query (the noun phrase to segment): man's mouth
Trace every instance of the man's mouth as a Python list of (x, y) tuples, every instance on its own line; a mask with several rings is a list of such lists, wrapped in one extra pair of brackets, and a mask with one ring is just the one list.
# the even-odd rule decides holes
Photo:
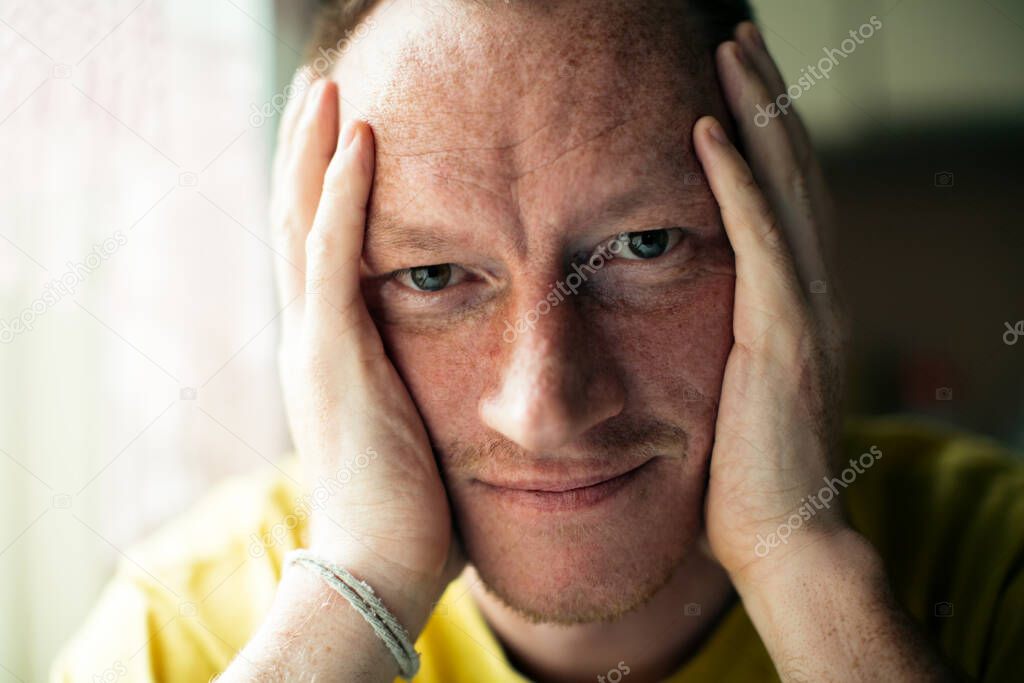
[(480, 479), (473, 480), (487, 495), (495, 497), (505, 503), (527, 507), (546, 512), (572, 511), (594, 506), (613, 497), (625, 488), (647, 469), (652, 459), (624, 471), (594, 474), (551, 474), (547, 475), (484, 480)]

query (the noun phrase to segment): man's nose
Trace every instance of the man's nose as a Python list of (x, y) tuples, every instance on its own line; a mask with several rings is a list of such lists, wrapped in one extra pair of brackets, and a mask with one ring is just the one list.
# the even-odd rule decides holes
[(501, 344), (506, 345), (497, 385), (479, 401), (480, 417), (486, 425), (530, 452), (551, 451), (572, 442), (592, 427), (620, 413), (624, 404), (625, 391), (615, 366), (603, 351), (604, 345), (588, 327), (571, 299), (566, 299), (540, 316), (538, 306), (519, 307), (519, 317), (511, 324), (516, 333), (510, 334), (507, 324)]

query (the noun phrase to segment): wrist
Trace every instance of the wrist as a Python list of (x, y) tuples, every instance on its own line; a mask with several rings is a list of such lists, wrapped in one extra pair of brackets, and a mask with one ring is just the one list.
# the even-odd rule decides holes
[(846, 609), (869, 609), (891, 601), (883, 562), (874, 547), (860, 534), (851, 528), (844, 526), (806, 538), (803, 544), (770, 563), (766, 557), (761, 562), (749, 565), (738, 575), (729, 575), (753, 621), (768, 624), (805, 621), (810, 622), (832, 618)]
[(414, 544), (397, 534), (392, 538), (379, 538), (372, 545), (357, 537), (356, 533), (343, 528), (326, 515), (314, 515), (311, 520), (309, 533), (305, 547), (315, 555), (343, 568), (358, 579), (369, 584), (410, 633), (421, 628), (437, 600), (443, 592), (449, 580), (440, 550), (441, 542), (430, 544), (430, 559), (409, 550), (422, 544)]
[(731, 580), (739, 592), (753, 594), (765, 590), (777, 590), (795, 582), (811, 579), (816, 582), (827, 583), (842, 575), (874, 575), (883, 570), (880, 557), (875, 549), (859, 532), (845, 525), (804, 531), (799, 543), (792, 543), (783, 551), (772, 553), (746, 564), (742, 568), (729, 572)]
[[(351, 677), (358, 673), (358, 680), (392, 681), (399, 675), (399, 665), (395, 656), (359, 611), (316, 572), (296, 563), (284, 566), (271, 609), (262, 625), (239, 658), (244, 663), (237, 675), (251, 681), (256, 672), (268, 670), (301, 672), (319, 680), (356, 680)], [(418, 588), (411, 585), (396, 588), (389, 578), (370, 578), (366, 573), (351, 571), (353, 575), (367, 583), (415, 642), (429, 617), (433, 603), (427, 593), (417, 593)], [(286, 658), (290, 668), (284, 667), (282, 657)]]
[[(309, 550), (317, 557), (343, 568), (358, 580), (368, 584), (384, 605), (407, 631), (414, 641), (425, 626), (436, 603), (445, 588), (441, 578), (425, 573), (417, 573), (368, 552), (344, 552), (335, 547), (321, 548), (314, 545)], [(307, 574), (315, 580), (317, 592), (326, 592), (338, 598), (340, 606), (347, 609), (362, 622), (362, 617), (320, 577), (300, 566), (293, 565), (287, 569), (293, 573)], [(369, 624), (359, 623), (360, 628), (364, 626), (370, 631)]]
[(748, 615), (770, 655), (782, 680), (953, 680), (911, 618), (901, 609), (891, 590), (882, 559), (866, 539), (854, 530), (845, 526), (806, 543), (783, 562), (733, 579)]
[(237, 681), (265, 680), (261, 674), (273, 674), (273, 680), (288, 680), (290, 675), (319, 680), (356, 680), (350, 677), (358, 671), (362, 681), (393, 681), (400, 669), (393, 655), (365, 621), (348, 602), (318, 576), (296, 565), (284, 566), (271, 608), (261, 626), (225, 674), (224, 680)]
[(872, 546), (841, 517), (819, 518), (786, 536), (780, 533), (756, 534), (757, 543), (733, 562), (722, 564), (736, 588), (748, 587), (753, 591), (766, 582), (784, 582), (790, 576), (800, 573), (810, 564), (829, 566), (832, 557), (844, 557), (849, 554), (865, 558), (875, 554)]

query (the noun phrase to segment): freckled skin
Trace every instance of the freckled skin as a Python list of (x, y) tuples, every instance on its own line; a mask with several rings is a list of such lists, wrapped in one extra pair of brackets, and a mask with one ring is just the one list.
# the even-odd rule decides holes
[[(372, 13), (372, 30), (340, 62), (334, 75), (341, 88), (343, 116), (364, 118), (375, 128), (378, 161), (365, 246), (364, 290), (387, 349), (423, 417), (439, 462), (465, 552), (487, 587), (509, 606), (533, 619), (570, 623), (611, 618), (647, 600), (696, 548), (723, 369), (732, 341), (733, 259), (708, 185), (684, 180), (701, 170), (690, 147), (691, 125), (703, 113), (727, 119), (708, 58), (689, 55), (685, 27), (672, 24), (652, 2), (644, 21), (622, 21), (635, 4), (568, 2), (487, 9), (469, 4), (430, 14), (401, 1)], [(571, 514), (528, 514), (495, 503), (473, 479), (513, 473), (525, 463), (568, 462), (600, 468), (645, 460), (658, 455), (612, 504)], [(568, 273), (574, 254), (587, 254), (618, 232), (686, 227), (686, 238), (670, 252), (649, 261), (614, 258), (512, 341), (502, 337), (508, 322), (523, 319)], [(442, 263), (458, 264), (470, 277), (434, 295), (413, 292), (386, 275), (398, 269)], [(629, 211), (603, 218), (597, 211), (610, 197), (639, 191)], [(417, 229), (433, 236), (430, 251), (403, 244), (394, 235)]]

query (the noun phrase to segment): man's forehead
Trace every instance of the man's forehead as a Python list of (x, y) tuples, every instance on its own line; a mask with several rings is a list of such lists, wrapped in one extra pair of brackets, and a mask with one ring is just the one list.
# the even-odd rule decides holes
[(451, 13), (419, 9), (403, 0), (383, 4), (366, 18), (370, 28), (345, 56), (335, 74), (341, 86), (344, 115), (361, 117), (373, 125), (378, 149), (377, 198), (430, 190), (430, 195), (477, 196), (475, 211), (523, 210), (522, 200), (534, 201), (539, 212), (560, 208), (539, 205), (558, 200), (549, 191), (554, 183), (567, 195), (586, 193), (598, 185), (611, 194), (628, 193), (630, 180), (663, 186), (697, 170), (690, 144), (690, 130), (697, 117), (711, 109), (714, 83), (710, 67), (695, 56), (685, 63), (684, 35), (647, 15), (615, 15), (616, 3), (556, 2), (543, 9), (485, 9), (476, 4), (451, 4)]
[(577, 0), (546, 3), (474, 3), (463, 0), (396, 0), (379, 4), (364, 20), (369, 29), (352, 42), (335, 70), (348, 116), (363, 118), (380, 130), (381, 144), (394, 154), (414, 154), (442, 150), (506, 150), (526, 156), (545, 157), (531, 148), (550, 149), (553, 137), (574, 145), (631, 119), (646, 118), (652, 124), (705, 109), (714, 89), (709, 57), (686, 46), (688, 32), (663, 20), (654, 9), (640, 10), (650, 3), (634, 0), (631, 13), (615, 12), (620, 3)]

